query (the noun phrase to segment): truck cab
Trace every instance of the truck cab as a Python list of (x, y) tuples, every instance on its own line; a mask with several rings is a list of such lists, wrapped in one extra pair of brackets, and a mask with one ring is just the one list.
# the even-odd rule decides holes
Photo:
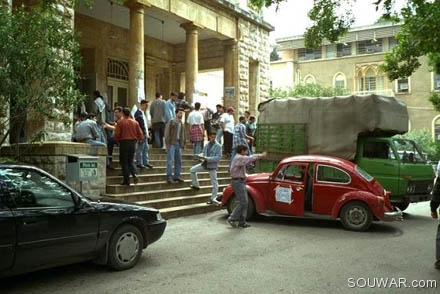
[(410, 203), (429, 200), (433, 186), (434, 172), (431, 165), (429, 165), (415, 143), (410, 140), (392, 137), (367, 137), (359, 136), (357, 143), (357, 149), (355, 161), (358, 165), (376, 178), (383, 186), (386, 190), (391, 191), (391, 202), (402, 210), (406, 209)]

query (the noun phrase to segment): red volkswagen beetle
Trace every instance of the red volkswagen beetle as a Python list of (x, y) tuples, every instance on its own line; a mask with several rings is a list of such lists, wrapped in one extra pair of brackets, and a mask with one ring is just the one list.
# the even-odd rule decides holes
[[(356, 231), (364, 231), (369, 228), (373, 220), (391, 221), (402, 220), (402, 213), (397, 207), (394, 211), (389, 199), (389, 193), (370, 175), (354, 163), (335, 157), (311, 155), (288, 157), (281, 161), (273, 173), (264, 173), (247, 176), (246, 182), (249, 200), (248, 205), (248, 220), (256, 213), (267, 216), (283, 216), (320, 218), (325, 217), (333, 219), (340, 219), (346, 229)], [(237, 203), (231, 185), (228, 185), (223, 192), (222, 207), (226, 205), (229, 215)]]

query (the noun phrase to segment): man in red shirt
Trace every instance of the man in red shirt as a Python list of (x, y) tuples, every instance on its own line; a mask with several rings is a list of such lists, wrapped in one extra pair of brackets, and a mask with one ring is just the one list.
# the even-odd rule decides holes
[(137, 121), (136, 121), (130, 117), (130, 108), (123, 108), (123, 117), (117, 122), (114, 133), (114, 138), (115, 142), (119, 142), (119, 157), (121, 168), (122, 166), (124, 181), (120, 184), (130, 186), (129, 178), (130, 172), (132, 175), (134, 184), (138, 184), (138, 180), (136, 176), (136, 168), (133, 161), (134, 158), (136, 142), (142, 140), (144, 140), (144, 136)]

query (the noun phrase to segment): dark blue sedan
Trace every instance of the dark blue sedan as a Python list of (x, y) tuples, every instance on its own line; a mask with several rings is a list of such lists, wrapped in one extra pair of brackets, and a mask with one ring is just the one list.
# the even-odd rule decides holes
[(0, 164), (0, 276), (6, 276), (89, 260), (108, 265), (115, 270), (124, 270), (133, 267), (141, 257), (142, 250), (160, 238), (165, 230), (166, 223), (158, 210), (130, 203), (107, 198), (87, 198), (43, 170), (31, 166)]

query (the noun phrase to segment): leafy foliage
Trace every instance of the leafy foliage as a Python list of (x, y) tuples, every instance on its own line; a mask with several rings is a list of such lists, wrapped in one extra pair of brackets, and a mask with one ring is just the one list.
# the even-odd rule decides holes
[(440, 73), (440, 24), (438, 20), (440, 16), (440, 1), (409, 0), (405, 8), (401, 10), (401, 19), (403, 23), (397, 36), (398, 46), (394, 47), (392, 51), (385, 56), (385, 63), (381, 68), (387, 72), (389, 80), (393, 80), (410, 76), (420, 65), (418, 58), (425, 55), (428, 57), (428, 63), (433, 71)]
[(314, 84), (299, 84), (291, 88), (285, 89), (275, 88), (277, 89), (270, 89), (270, 97), (273, 98), (299, 97), (331, 97), (338, 96), (347, 95), (348, 93), (347, 89), (340, 88), (324, 87), (320, 85)]
[(440, 112), (440, 94), (437, 92), (432, 92), (429, 97), (429, 101), (433, 104), (435, 110)]
[[(79, 46), (71, 25), (57, 9), (54, 0), (46, 0), (41, 2), (41, 6), (34, 6), (30, 9), (23, 6), (11, 8), (5, 5), (0, 5), (0, 106), (9, 106), (10, 118), (4, 115), (0, 116), (0, 125), (8, 128), (5, 134), (10, 134), (11, 142), (19, 142), (20, 132), (29, 120), (41, 123), (47, 120), (69, 123), (73, 108), (83, 97), (76, 88), (76, 83), (78, 76), (74, 68), (79, 68), (80, 64)], [(31, 141), (38, 140), (46, 131), (42, 128), (32, 135)]]
[[(398, 43), (391, 52), (386, 53), (385, 62), (381, 67), (391, 81), (400, 78), (405, 78), (409, 76), (420, 67), (419, 56), (427, 56), (430, 67), (435, 73), (440, 73), (440, 21), (440, 1), (406, 0), (406, 6), (399, 11), (394, 10), (395, 0), (378, 0), (372, 3), (377, 9), (382, 11), (381, 21), (387, 20), (401, 23), (400, 30), (396, 37)], [(347, 33), (354, 20), (350, 5), (357, 0), (315, 0), (314, 5), (309, 14), (309, 18), (313, 21), (313, 25), (307, 29), (304, 35), (306, 48), (319, 48), (325, 39), (331, 42), (335, 42), (341, 37)], [(278, 5), (288, 0), (249, 0), (253, 5), (259, 7)]]
[(440, 141), (433, 141), (429, 130), (425, 129), (418, 129), (416, 130), (412, 130), (407, 133), (403, 135), (396, 135), (396, 137), (401, 138), (409, 139), (414, 141), (419, 146), (421, 152), (427, 153), (429, 160), (440, 160)]
[(339, 37), (346, 34), (354, 21), (354, 17), (350, 8), (343, 13), (341, 9), (341, 5), (348, 4), (351, 0), (316, 0), (314, 6), (308, 14), (309, 18), (313, 21), (313, 25), (307, 29), (304, 35), (305, 41), (305, 46), (309, 48), (316, 48), (321, 47), (323, 39), (326, 39), (333, 43), (337, 41)]
[(270, 54), (270, 61), (275, 61), (280, 60), (280, 57), (277, 50), (277, 47), (275, 46)]

